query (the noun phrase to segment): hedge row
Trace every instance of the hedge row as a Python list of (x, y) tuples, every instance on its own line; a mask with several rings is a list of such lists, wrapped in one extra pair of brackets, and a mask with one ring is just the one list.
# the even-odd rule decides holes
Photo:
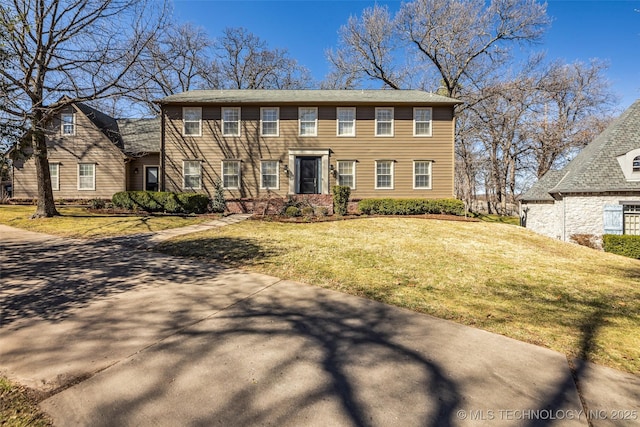
[(206, 212), (209, 204), (209, 197), (203, 194), (188, 193), (154, 192), (148, 191), (128, 191), (115, 193), (112, 197), (112, 202), (114, 206), (129, 210), (141, 210), (149, 212), (188, 213), (202, 214)]
[(636, 259), (640, 259), (640, 236), (634, 235), (617, 235), (607, 234), (603, 236), (603, 247), (604, 251)]
[(358, 206), (361, 213), (366, 214), (389, 215), (408, 215), (431, 214), (437, 214), (464, 215), (464, 204), (461, 200), (453, 199), (364, 199), (359, 202)]

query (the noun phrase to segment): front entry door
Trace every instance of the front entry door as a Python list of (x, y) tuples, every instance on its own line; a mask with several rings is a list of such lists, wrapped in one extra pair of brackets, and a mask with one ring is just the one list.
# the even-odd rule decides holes
[(145, 167), (145, 191), (158, 191), (158, 167)]
[(300, 157), (299, 160), (300, 194), (319, 194), (318, 187), (318, 167), (319, 159), (316, 157)]

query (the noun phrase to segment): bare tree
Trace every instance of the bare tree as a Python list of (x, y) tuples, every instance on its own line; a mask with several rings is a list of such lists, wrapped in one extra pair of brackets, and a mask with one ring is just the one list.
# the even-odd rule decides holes
[(190, 24), (174, 24), (168, 26), (162, 33), (157, 35), (147, 46), (136, 65), (134, 69), (134, 77), (140, 81), (139, 89), (128, 94), (129, 98), (144, 105), (150, 113), (155, 114), (159, 112), (158, 104), (154, 101), (169, 95), (195, 89), (215, 88), (220, 87), (220, 83), (216, 80), (217, 72), (213, 63), (213, 42), (206, 33), (204, 29)]
[(509, 57), (508, 53), (515, 42), (532, 42), (539, 39), (549, 22), (546, 12), (546, 5), (532, 0), (493, 0), (487, 7), (484, 0), (413, 0), (415, 1), (403, 4), (396, 18), (399, 34), (406, 41), (417, 51), (417, 62), (432, 65), (436, 68), (449, 95), (455, 97), (463, 94), (465, 87), (470, 90), (482, 84), (486, 77), (503, 64)]
[(375, 6), (364, 10), (361, 17), (350, 17), (347, 24), (341, 27), (339, 31), (339, 49), (327, 51), (327, 58), (333, 69), (323, 83), (323, 87), (332, 88), (352, 89), (364, 78), (378, 81), (392, 89), (398, 89), (408, 86), (405, 81), (407, 74), (407, 70), (399, 70), (395, 64), (397, 59), (396, 52), (399, 40), (396, 34), (393, 20), (386, 6)]
[(567, 159), (567, 155), (583, 147), (593, 140), (607, 125), (611, 118), (606, 112), (614, 100), (604, 74), (607, 68), (606, 64), (596, 59), (587, 64), (576, 62), (569, 64), (557, 61), (540, 70), (532, 87), (536, 89), (537, 100), (531, 106), (530, 119), (527, 124), (530, 148), (538, 178)]
[(26, 136), (20, 149), (28, 145), (33, 151), (38, 181), (38, 205), (33, 217), (45, 217), (57, 215), (53, 197), (47, 154), (46, 133), (47, 125), (60, 110), (70, 104), (124, 94), (130, 90), (126, 79), (142, 53), (164, 23), (165, 6), (163, 2), (139, 0), (12, 0), (6, 2), (0, 13), (0, 31), (6, 34), (7, 65), (0, 69), (0, 78), (11, 94), (8, 101), (0, 104), (2, 119), (23, 131)]
[(308, 69), (298, 64), (296, 60), (289, 57), (288, 52), (283, 49), (270, 49), (265, 41), (243, 28), (227, 28), (223, 31), (223, 35), (215, 44), (216, 56), (214, 66), (217, 73), (217, 81), (222, 88), (243, 89), (301, 89), (310, 87), (312, 83), (311, 75)]

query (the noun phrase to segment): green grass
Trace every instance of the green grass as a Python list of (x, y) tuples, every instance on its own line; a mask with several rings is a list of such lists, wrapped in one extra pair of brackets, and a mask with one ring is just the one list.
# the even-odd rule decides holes
[(369, 218), (357, 220), (303, 224), (251, 221), (176, 238), (161, 245), (159, 250), (172, 254), (196, 257), (350, 293), (495, 332), (520, 340), (544, 346), (572, 357), (581, 357), (600, 364), (634, 373), (640, 373), (640, 262), (539, 236), (524, 229), (505, 224), (481, 222), (454, 222), (408, 218)]
[(0, 376), (0, 424), (4, 427), (20, 427), (24, 426), (43, 427), (47, 427), (53, 425), (50, 419), (43, 413), (39, 409), (37, 405), (38, 399), (33, 391), (27, 389), (8, 380), (7, 378)]
[(520, 218), (517, 216), (507, 216), (491, 214), (477, 214), (476, 217), (481, 220), (485, 222), (494, 222), (507, 224), (519, 226), (520, 224)]
[(185, 216), (147, 215), (143, 214), (135, 215), (112, 215), (91, 213), (84, 208), (70, 207), (57, 207), (61, 215), (53, 218), (29, 219), (35, 211), (35, 206), (0, 205), (0, 224), (3, 224), (27, 230), (75, 238), (88, 238), (107, 237), (148, 232), (186, 226), (206, 221), (212, 219), (207, 217)]

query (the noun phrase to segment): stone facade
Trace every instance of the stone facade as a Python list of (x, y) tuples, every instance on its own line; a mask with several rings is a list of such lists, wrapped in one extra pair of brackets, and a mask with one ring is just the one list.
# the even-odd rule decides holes
[[(526, 228), (546, 236), (558, 239), (562, 238), (562, 223), (561, 218), (562, 206), (562, 201), (557, 202), (551, 202), (529, 203), (521, 208), (526, 211)], [(521, 212), (521, 217), (525, 213)]]

